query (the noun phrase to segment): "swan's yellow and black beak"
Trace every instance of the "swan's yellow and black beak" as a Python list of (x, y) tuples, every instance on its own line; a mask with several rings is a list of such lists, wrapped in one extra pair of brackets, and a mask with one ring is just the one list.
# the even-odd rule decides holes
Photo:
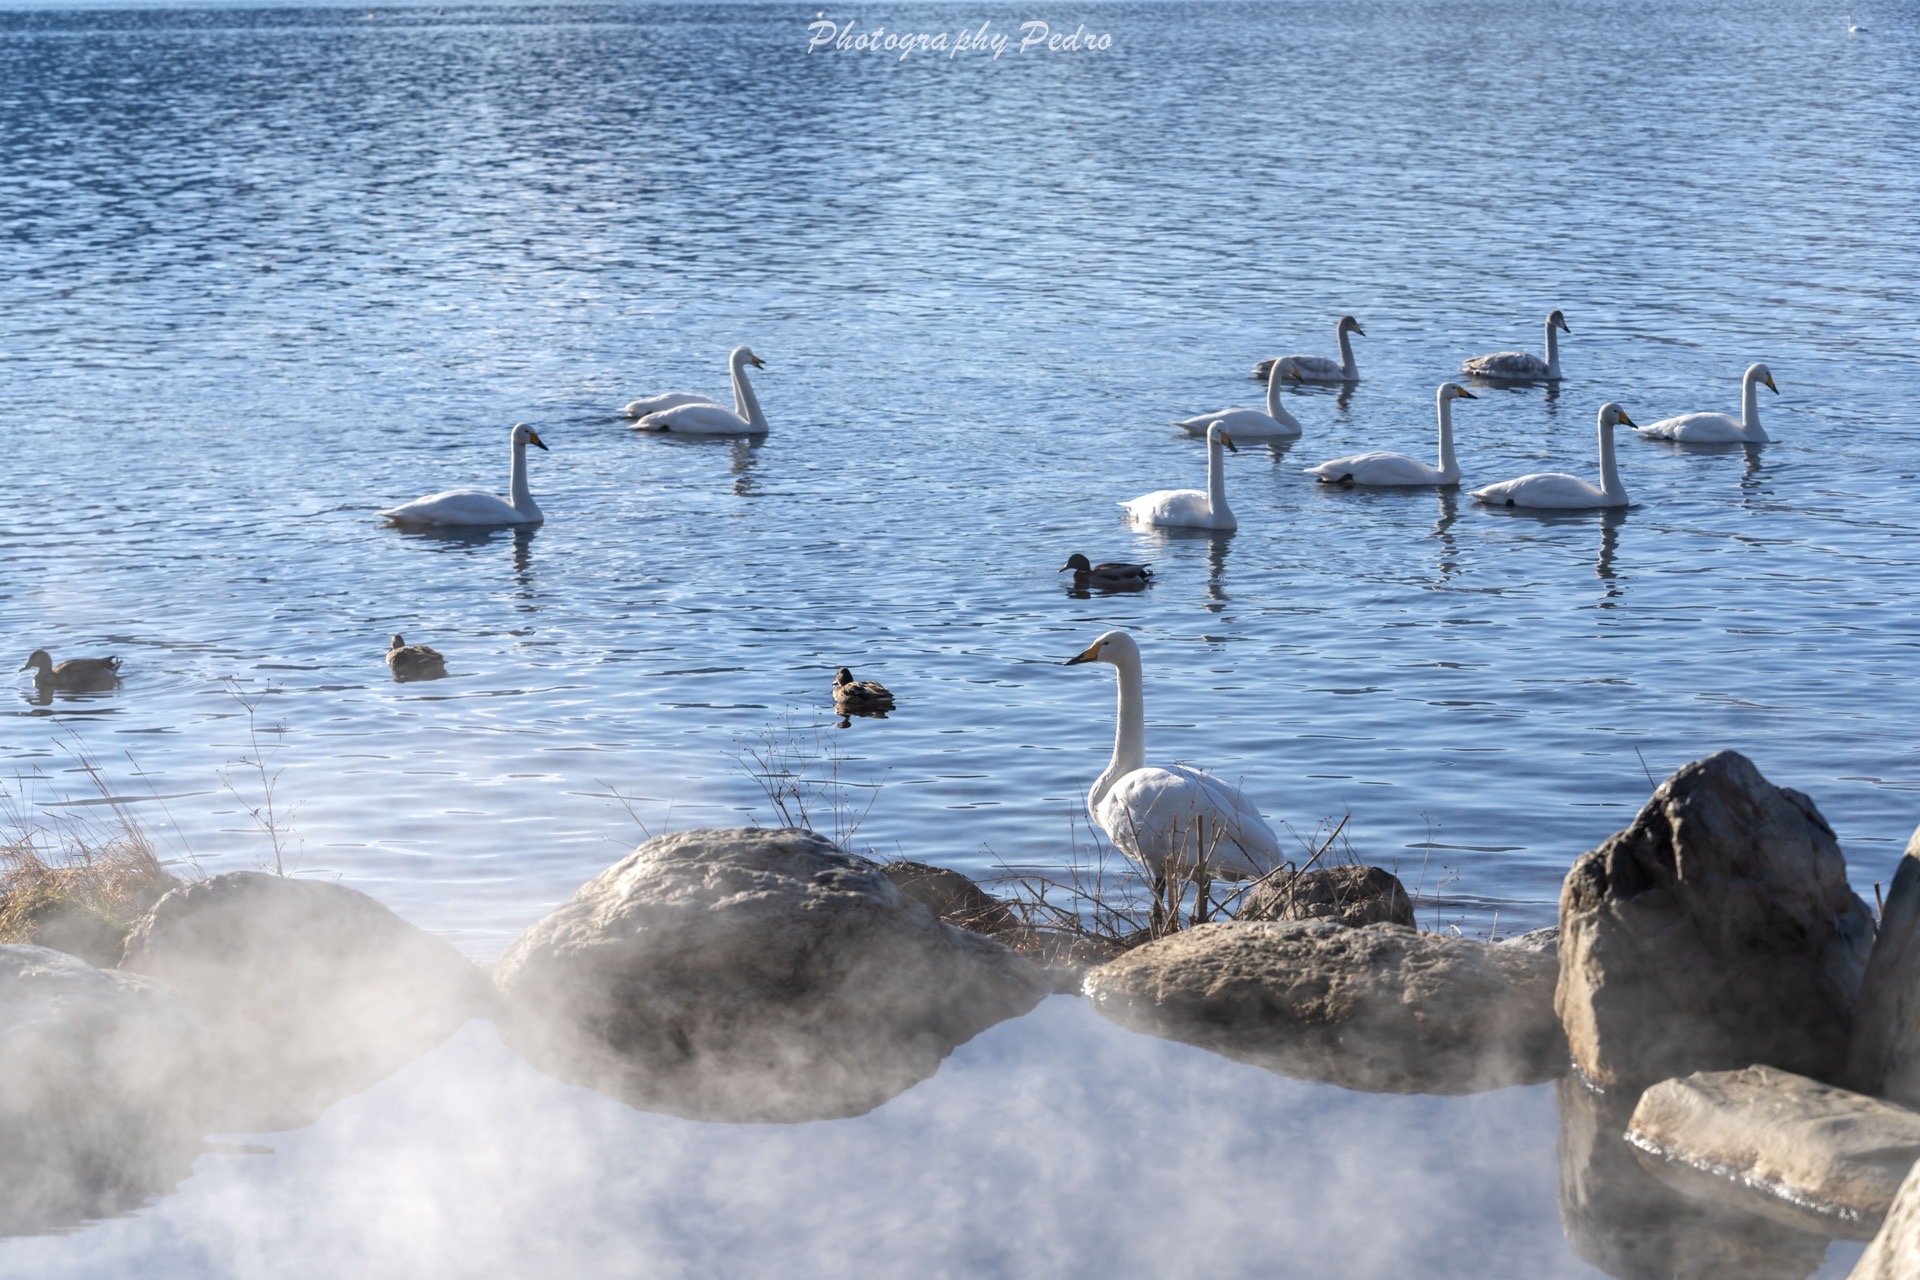
[(1461, 398), (1474, 399), (1478, 397), (1463, 387), (1455, 385), (1455, 390), (1456, 398)]
[(1635, 424), (1624, 410), (1618, 411), (1618, 424), (1636, 428), (1638, 424)]
[(528, 442), (540, 448), (544, 451), (550, 451), (548, 448), (536, 433), (530, 430), (528, 434)]
[(1101, 641), (1096, 641), (1084, 651), (1076, 656), (1065, 661), (1062, 665), (1077, 665), (1097, 660), (1101, 649)]
[(750, 357), (750, 363), (757, 368), (761, 368), (765, 366), (765, 362), (756, 355)]
[(1762, 380), (1775, 394), (1779, 393), (1770, 372), (1763, 374)]
[(1222, 442), (1228, 450), (1237, 453), (1238, 451), (1237, 447), (1228, 433), (1223, 430), (1220, 437)]

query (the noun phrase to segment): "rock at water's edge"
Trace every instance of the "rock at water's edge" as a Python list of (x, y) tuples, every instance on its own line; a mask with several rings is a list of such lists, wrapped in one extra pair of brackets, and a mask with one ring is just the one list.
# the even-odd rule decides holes
[(1744, 756), (1726, 750), (1683, 767), (1662, 783), (1632, 825), (1577, 861), (1562, 887), (1558, 1007), (1576, 1064), (1602, 1088), (1636, 1087), (1702, 1070), (1735, 1069), (1761, 1062), (1820, 1079), (1837, 1079), (1843, 1068), (1857, 991), (1873, 934), (1872, 914), (1848, 887), (1844, 860), (1830, 828), (1806, 795), (1769, 784)]
[(1555, 1078), (1567, 1067), (1566, 1046), (1552, 1008), (1555, 966), (1551, 957), (1381, 923), (1354, 930), (1327, 920), (1206, 924), (1147, 944), (1091, 972), (1085, 991), (1101, 1013), (1126, 1027), (1194, 1044), (1285, 1074), (1378, 1093), (1464, 1093)]
[(1920, 1107), (1920, 832), (1918, 828), (1910, 839), (1890, 886), (1860, 993), (1848, 1063), (1848, 1081), (1853, 1088), (1887, 1097), (1909, 1106)]
[(1046, 993), (1047, 981), (1036, 967), (992, 939), (945, 924), (894, 885), (881, 868), (806, 830), (749, 828), (682, 832), (649, 840), (523, 934), (507, 951), (494, 971), (508, 1010), (502, 1026), (508, 1042), (542, 1069), (611, 1094), (643, 1109), (730, 1121), (796, 1121), (862, 1114), (930, 1075), (952, 1049), (998, 1021), (1027, 1012)]
[(1849, 1275), (1848, 1280), (1911, 1280), (1920, 1275), (1920, 1163), (1905, 1178), (1880, 1229)]
[(1279, 873), (1252, 890), (1235, 916), (1238, 921), (1328, 919), (1354, 928), (1380, 922), (1415, 927), (1413, 905), (1398, 877), (1380, 867), (1349, 865), (1306, 871), (1290, 877)]
[(156, 903), (128, 937), (122, 969), (159, 978), (181, 993), (207, 1026), (210, 1060), (218, 1076), (223, 1128), (255, 1130), (303, 1126), (338, 1098), (357, 1092), (440, 1044), (465, 1021), (490, 1011), (490, 991), (477, 968), (445, 942), (404, 921), (370, 896), (332, 882), (233, 871), (171, 890)]
[(1765, 1066), (1729, 1072), (1701, 1073), (1652, 1085), (1641, 1097), (1630, 1121), (1629, 1140), (1658, 1159), (1683, 1165), (1726, 1184), (1723, 1200), (1795, 1225), (1867, 1238), (1885, 1215), (1904, 1176), (1920, 1156), (1920, 1112)]

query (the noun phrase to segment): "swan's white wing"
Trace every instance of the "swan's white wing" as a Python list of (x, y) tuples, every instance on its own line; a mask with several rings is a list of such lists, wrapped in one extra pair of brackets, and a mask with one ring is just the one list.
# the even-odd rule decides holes
[(688, 404), (648, 415), (637, 422), (638, 429), (689, 434), (735, 434), (756, 433), (762, 429), (756, 428), (732, 411), (716, 404)]
[(1193, 436), (1205, 436), (1209, 427), (1217, 423), (1231, 436), (1251, 438), (1294, 437), (1301, 434), (1300, 428), (1283, 423), (1262, 411), (1245, 408), (1233, 408), (1178, 421), (1174, 424)]
[(1473, 358), (1463, 362), (1461, 369), (1467, 374), (1493, 378), (1524, 379), (1545, 379), (1548, 374), (1548, 367), (1545, 361), (1529, 353), (1519, 352), (1499, 352)]
[(1740, 420), (1724, 413), (1703, 412), (1682, 415), (1652, 423), (1637, 429), (1644, 436), (1684, 442), (1707, 443), (1739, 442), (1757, 439), (1746, 431)]
[(1200, 850), (1205, 850), (1212, 874), (1227, 879), (1262, 875), (1282, 860), (1278, 838), (1249, 799), (1236, 787), (1194, 768), (1176, 766), (1168, 768), (1148, 767), (1131, 772), (1119, 779), (1103, 798), (1094, 816), (1116, 846), (1150, 868), (1193, 869)]
[(1397, 452), (1378, 451), (1330, 461), (1305, 470), (1325, 482), (1348, 482), (1356, 484), (1383, 486), (1433, 485), (1446, 482), (1441, 472), (1429, 464)]
[(1140, 522), (1159, 526), (1213, 528), (1215, 523), (1207, 493), (1195, 490), (1163, 490), (1147, 494), (1121, 503), (1131, 517)]
[(1610, 498), (1601, 490), (1580, 478), (1560, 473), (1536, 473), (1476, 490), (1470, 496), (1488, 505), (1546, 509), (1584, 509), (1625, 505), (1624, 499)]
[(626, 405), (620, 412), (626, 417), (636, 419), (688, 404), (719, 404), (712, 397), (692, 393), (667, 393), (634, 400)]
[(478, 490), (467, 489), (444, 492), (420, 498), (378, 514), (396, 523), (449, 526), (472, 526), (529, 523), (533, 520), (496, 495)]
[(1346, 380), (1343, 366), (1339, 360), (1327, 357), (1308, 355), (1296, 355), (1280, 358), (1292, 362), (1294, 370), (1300, 379), (1305, 381), (1338, 382)]

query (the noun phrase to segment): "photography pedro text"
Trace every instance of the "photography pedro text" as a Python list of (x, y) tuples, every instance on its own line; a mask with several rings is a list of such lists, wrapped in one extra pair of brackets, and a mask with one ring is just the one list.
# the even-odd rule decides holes
[(892, 31), (879, 24), (863, 30), (856, 19), (840, 23), (821, 15), (809, 24), (807, 52), (836, 52), (890, 55), (902, 62), (914, 54), (943, 55), (951, 60), (964, 53), (986, 55), (997, 61), (1005, 54), (1104, 52), (1114, 47), (1112, 34), (1088, 32), (1083, 23), (1070, 30), (1054, 30), (1047, 21), (1029, 20), (1008, 31), (996, 30), (990, 20), (982, 21), (976, 29), (964, 27), (955, 32), (921, 33)]

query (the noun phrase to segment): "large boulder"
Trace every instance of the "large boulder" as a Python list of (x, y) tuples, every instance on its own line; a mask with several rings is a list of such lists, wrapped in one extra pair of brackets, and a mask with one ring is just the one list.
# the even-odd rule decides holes
[(121, 968), (160, 979), (184, 995), (208, 1029), (210, 1069), (218, 1078), (222, 1128), (252, 1130), (296, 1127), (310, 1122), (335, 1100), (363, 1089), (441, 1043), (469, 1018), (489, 1012), (491, 994), (480, 971), (445, 942), (413, 926), (367, 895), (333, 882), (234, 871), (174, 889), (159, 900), (129, 934)]
[(1920, 830), (1915, 830), (1892, 879), (1859, 996), (1848, 1063), (1848, 1080), (1852, 1088), (1881, 1095), (1910, 1106), (1920, 1107)]
[(1035, 966), (989, 938), (947, 924), (899, 889), (878, 866), (802, 829), (751, 829), (686, 831), (649, 840), (520, 936), (494, 970), (507, 1007), (503, 1027), (508, 1042), (538, 1066), (650, 1110), (729, 1121), (795, 1121), (862, 1114), (932, 1074), (953, 1048), (992, 1024), (1028, 1011), (1046, 993), (1047, 981)]
[(1920, 1274), (1920, 1164), (1916, 1164), (1904, 1180), (1880, 1229), (1849, 1275), (1848, 1280), (1911, 1280)]
[(1382, 923), (1354, 929), (1325, 920), (1209, 924), (1166, 936), (1090, 972), (1084, 990), (1100, 1013), (1129, 1028), (1195, 1044), (1285, 1075), (1328, 1081), (1354, 1089), (1395, 1093), (1463, 1093), (1552, 1079), (1567, 1069), (1566, 1046), (1552, 1008), (1555, 966), (1552, 957)]
[(1830, 828), (1806, 795), (1769, 784), (1745, 757), (1725, 750), (1683, 767), (1661, 784), (1630, 826), (1578, 860), (1564, 882), (1560, 904), (1560, 975), (1556, 1001), (1576, 1064), (1600, 1088), (1639, 1087), (1674, 1076), (1764, 1063), (1821, 1079), (1835, 1079), (1843, 1069), (1856, 996), (1874, 931), (1871, 913), (1849, 888), (1842, 854)]
[(1290, 876), (1276, 875), (1253, 888), (1234, 917), (1241, 921), (1328, 919), (1354, 928), (1384, 922), (1415, 927), (1412, 903), (1399, 879), (1381, 867), (1346, 865), (1303, 872)]
[(1765, 1066), (1736, 1071), (1701, 1073), (1656, 1084), (1643, 1093), (1631, 1117), (1628, 1139), (1657, 1160), (1656, 1173), (1680, 1173), (1673, 1185), (1804, 1228), (1868, 1238), (1884, 1218), (1904, 1177), (1920, 1155), (1920, 1112)]
[(201, 1147), (196, 1088), (200, 1025), (181, 998), (151, 979), (96, 968), (77, 957), (38, 946), (0, 944), (0, 1236), (43, 1231), (128, 1210), (185, 1179)]
[(1620, 1280), (1803, 1280), (1821, 1266), (1829, 1243), (1827, 1235), (1802, 1231), (1774, 1221), (1682, 1195), (1647, 1170), (1626, 1135), (1632, 1098), (1592, 1091), (1574, 1074), (1558, 1081), (1560, 1196), (1562, 1224), (1572, 1253)]

